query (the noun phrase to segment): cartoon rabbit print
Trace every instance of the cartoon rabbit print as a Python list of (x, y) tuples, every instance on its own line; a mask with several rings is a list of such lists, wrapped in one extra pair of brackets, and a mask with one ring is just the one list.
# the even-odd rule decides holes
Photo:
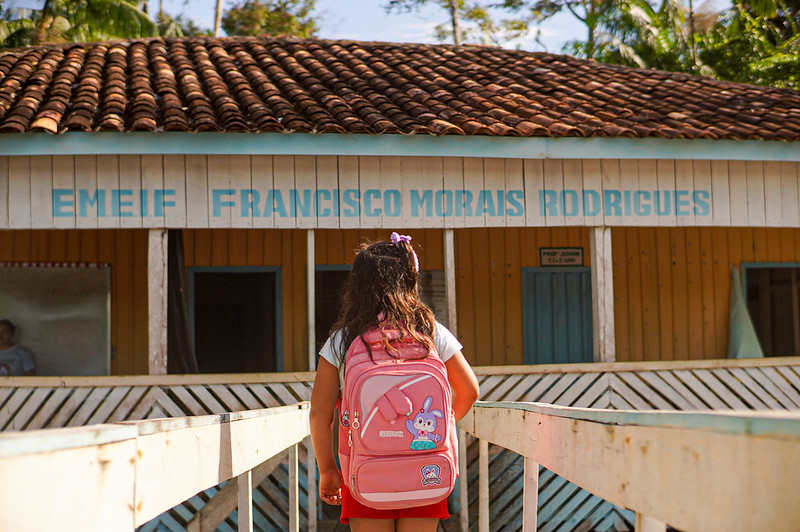
[(436, 418), (443, 419), (444, 415), (440, 410), (436, 409), (429, 411), (433, 401), (433, 397), (429, 396), (424, 401), (422, 409), (411, 419), (407, 420), (406, 425), (407, 430), (415, 437), (411, 443), (410, 448), (414, 450), (420, 450), (431, 449), (435, 447), (435, 442), (441, 441), (442, 436), (433, 432), (436, 430), (437, 424)]

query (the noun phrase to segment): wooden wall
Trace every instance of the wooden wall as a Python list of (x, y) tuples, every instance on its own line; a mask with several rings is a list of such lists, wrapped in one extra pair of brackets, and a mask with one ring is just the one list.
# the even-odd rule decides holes
[(615, 289), (616, 355), (619, 361), (707, 359), (727, 357), (731, 267), (744, 262), (800, 262), (800, 230), (788, 228), (735, 228), (677, 227), (673, 228), (616, 228), (612, 230)]
[[(617, 361), (704, 359), (727, 357), (730, 266), (744, 262), (800, 262), (800, 229), (678, 227), (670, 228), (616, 228), (612, 229)], [(551, 228), (479, 228), (455, 230), (458, 334), (469, 362), (476, 365), (523, 364), (522, 329), (521, 268), (539, 266), (539, 247), (583, 247), (589, 264), (589, 230), (584, 227)], [(0, 262), (97, 262), (111, 264), (112, 303), (112, 373), (119, 375), (147, 373), (147, 291), (147, 229), (119, 229), (115, 230), (0, 230)], [(269, 265), (282, 266), (284, 365), (286, 372), (307, 370), (305, 280), (306, 256), (306, 231), (285, 229), (202, 229), (185, 231), (186, 266), (242, 266)], [(387, 238), (389, 230), (315, 230), (316, 264), (349, 265), (361, 241)], [(401, 231), (411, 234), (419, 251), (422, 269), (444, 269), (443, 232), (435, 229)]]

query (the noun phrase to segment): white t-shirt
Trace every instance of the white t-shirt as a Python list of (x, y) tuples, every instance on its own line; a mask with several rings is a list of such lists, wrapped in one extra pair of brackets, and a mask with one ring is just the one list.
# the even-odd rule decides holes
[[(445, 362), (464, 347), (458, 340), (445, 326), (436, 321), (436, 326), (433, 338), (435, 346), (439, 354), (441, 360)], [(337, 331), (328, 338), (320, 351), (320, 356), (333, 365), (339, 370), (339, 379), (340, 389), (343, 389), (343, 372), (340, 367), (340, 358), (334, 350), (338, 350), (341, 345), (341, 340), (342, 330)]]
[(17, 344), (6, 350), (0, 350), (0, 376), (22, 376), (28, 371), (35, 369), (34, 361), (30, 352), (23, 346)]

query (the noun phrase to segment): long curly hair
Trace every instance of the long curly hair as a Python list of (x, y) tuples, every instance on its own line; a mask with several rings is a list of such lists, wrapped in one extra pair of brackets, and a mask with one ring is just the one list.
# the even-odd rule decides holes
[[(331, 329), (331, 334), (341, 330), (341, 342), (337, 355), (343, 364), (348, 348), (354, 340), (373, 328), (384, 330), (400, 330), (401, 336), (391, 341), (384, 335), (384, 342), (390, 355), (397, 350), (390, 344), (410, 337), (426, 347), (428, 355), (433, 348), (433, 337), (436, 325), (434, 312), (420, 299), (418, 264), (416, 256), (410, 242), (401, 241), (396, 244), (388, 240), (362, 244), (353, 263), (352, 269), (343, 287), (341, 307), (338, 319)], [(371, 357), (373, 353), (365, 341)]]

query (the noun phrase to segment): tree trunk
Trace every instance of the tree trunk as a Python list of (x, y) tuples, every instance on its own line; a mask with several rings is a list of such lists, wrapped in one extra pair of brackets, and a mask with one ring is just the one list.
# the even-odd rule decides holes
[(458, 7), (458, 0), (450, 0), (450, 8), (452, 23), (454, 42), (456, 46), (461, 46), (461, 33), (459, 20)]
[(34, 44), (37, 45), (41, 44), (45, 41), (47, 34), (47, 29), (50, 23), (50, 13), (52, 2), (52, 0), (45, 0), (36, 29), (34, 36)]
[(215, 37), (219, 37), (220, 35), (222, 11), (223, 0), (216, 0), (214, 27), (213, 32)]

